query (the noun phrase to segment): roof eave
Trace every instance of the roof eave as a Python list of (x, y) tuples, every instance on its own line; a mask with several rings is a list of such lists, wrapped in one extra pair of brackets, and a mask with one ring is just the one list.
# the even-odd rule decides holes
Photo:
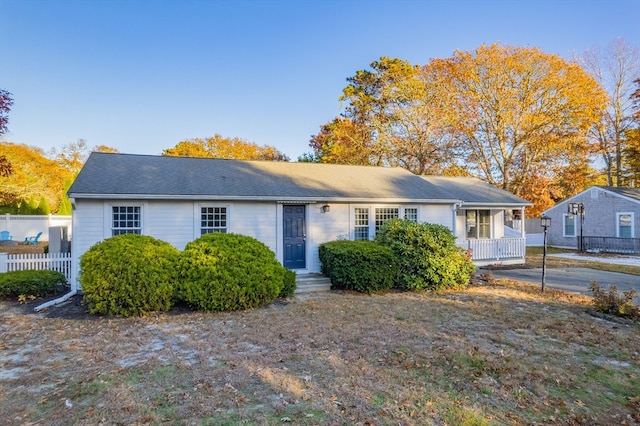
[(372, 197), (374, 198), (360, 197), (310, 197), (288, 196), (239, 196), (221, 195), (181, 194), (177, 195), (157, 194), (108, 194), (86, 193), (69, 193), (68, 196), (79, 200), (83, 199), (102, 200), (173, 200), (196, 201), (265, 201), (280, 202), (284, 201), (317, 202), (339, 202), (362, 203), (402, 203), (425, 204), (460, 204), (462, 200), (454, 199), (415, 199), (398, 197), (390, 198)]

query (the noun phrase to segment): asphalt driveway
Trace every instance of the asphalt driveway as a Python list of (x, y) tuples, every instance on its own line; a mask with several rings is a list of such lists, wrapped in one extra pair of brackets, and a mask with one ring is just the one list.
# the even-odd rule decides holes
[[(607, 288), (611, 285), (615, 285), (619, 291), (634, 289), (638, 292), (634, 302), (634, 304), (640, 304), (640, 276), (611, 272), (602, 271), (586, 268), (547, 268), (545, 283), (545, 287), (566, 291), (592, 295), (589, 287), (594, 280), (603, 288)], [(542, 277), (542, 268), (535, 268), (533, 269), (520, 269), (488, 270), (494, 278), (503, 278), (541, 285)]]

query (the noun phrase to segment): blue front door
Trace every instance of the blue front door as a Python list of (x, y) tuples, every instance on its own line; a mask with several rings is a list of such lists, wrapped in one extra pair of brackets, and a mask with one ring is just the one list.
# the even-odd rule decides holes
[(304, 269), (306, 266), (306, 235), (305, 212), (305, 205), (283, 205), (283, 226), (284, 236), (283, 240), (284, 250), (283, 265), (289, 269)]

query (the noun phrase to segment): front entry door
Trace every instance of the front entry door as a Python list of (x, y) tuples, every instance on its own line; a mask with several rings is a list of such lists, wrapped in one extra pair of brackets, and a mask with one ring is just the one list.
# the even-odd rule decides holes
[(306, 266), (306, 235), (305, 212), (305, 205), (283, 205), (283, 226), (284, 236), (283, 240), (284, 252), (283, 265), (289, 269), (304, 269)]

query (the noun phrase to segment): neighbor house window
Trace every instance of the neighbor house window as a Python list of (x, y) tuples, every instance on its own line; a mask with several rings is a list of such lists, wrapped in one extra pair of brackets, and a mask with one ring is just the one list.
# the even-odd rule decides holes
[(123, 234), (141, 234), (142, 229), (141, 218), (141, 206), (112, 206), (112, 235), (115, 236)]
[(617, 236), (620, 238), (634, 238), (633, 220), (633, 213), (617, 213)]
[(568, 215), (566, 213), (563, 217), (564, 222), (563, 227), (564, 236), (567, 237), (575, 237), (576, 235), (576, 216), (572, 215)]
[(354, 213), (355, 221), (354, 240), (369, 240), (369, 208), (355, 208)]
[(471, 239), (490, 238), (491, 234), (491, 215), (490, 210), (466, 210), (465, 217), (467, 238)]
[(201, 207), (201, 235), (217, 232), (223, 233), (227, 233), (227, 207)]
[(418, 222), (418, 209), (416, 208), (405, 208), (404, 211), (404, 218), (407, 220), (414, 222)]
[(382, 226), (385, 222), (391, 219), (398, 218), (399, 216), (399, 208), (392, 208), (387, 207), (383, 208), (375, 208), (375, 232), (377, 233)]

